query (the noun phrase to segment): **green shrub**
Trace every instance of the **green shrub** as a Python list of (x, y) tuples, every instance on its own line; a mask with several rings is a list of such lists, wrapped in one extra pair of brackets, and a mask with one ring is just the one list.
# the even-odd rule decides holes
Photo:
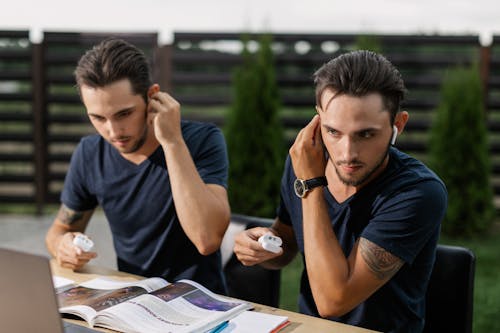
[(430, 133), (430, 139), (429, 164), (433, 169), (443, 180), (447, 187), (449, 195), (447, 212), (441, 228), (445, 234), (467, 236), (483, 232), (489, 229), (493, 221), (495, 212), (493, 202), (493, 193), (490, 181), (491, 169), (491, 163), (488, 153), (488, 140), (480, 76), (476, 67), (469, 68), (457, 68), (447, 71), (444, 77), (441, 89), (441, 98)]
[(377, 35), (369, 35), (361, 34), (356, 37), (355, 42), (355, 49), (362, 50), (368, 50), (373, 52), (380, 53), (382, 52), (382, 47), (380, 39)]
[(264, 35), (259, 41), (260, 47), (256, 54), (249, 53), (246, 40), (242, 56), (243, 64), (236, 69), (233, 78), (234, 93), (232, 106), (229, 111), (225, 128), (225, 133), (228, 149), (230, 165), (229, 172), (229, 198), (233, 212), (266, 217), (274, 217), (279, 197), (281, 175), (284, 163), (284, 134), (279, 115), (280, 102), (275, 76), (270, 36)]

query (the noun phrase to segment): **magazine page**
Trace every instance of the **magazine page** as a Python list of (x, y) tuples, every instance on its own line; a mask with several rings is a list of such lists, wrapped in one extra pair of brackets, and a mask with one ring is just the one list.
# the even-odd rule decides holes
[(160, 278), (153, 278), (130, 282), (119, 281), (103, 278), (97, 278), (68, 289), (63, 290), (57, 294), (59, 306), (59, 312), (63, 314), (72, 314), (78, 316), (86, 320), (92, 327), (93, 319), (99, 311), (159, 288), (168, 285), (168, 282)]
[(148, 278), (140, 280), (134, 281), (122, 281), (104, 277), (99, 277), (80, 284), (80, 286), (95, 289), (116, 289), (133, 286), (143, 287), (146, 291), (150, 292), (161, 288), (169, 284), (168, 282), (163, 279), (158, 277)]
[(55, 276), (53, 275), (52, 277), (54, 288), (56, 294), (60, 293), (64, 291), (78, 286), (78, 284), (74, 281), (63, 277)]
[(75, 285), (75, 281), (72, 280), (64, 277), (53, 275), (52, 277), (54, 288), (57, 289), (65, 287), (71, 285)]
[(223, 333), (273, 333), (277, 332), (290, 324), (287, 316), (282, 316), (259, 312), (251, 311), (244, 311), (229, 321), (228, 325), (220, 332)]
[(150, 293), (142, 295), (100, 312), (94, 321), (94, 325), (113, 329), (125, 332), (174, 332), (178, 333), (187, 332), (204, 332), (222, 322), (230, 319), (253, 306), (249, 303), (217, 295), (193, 281), (182, 280)]

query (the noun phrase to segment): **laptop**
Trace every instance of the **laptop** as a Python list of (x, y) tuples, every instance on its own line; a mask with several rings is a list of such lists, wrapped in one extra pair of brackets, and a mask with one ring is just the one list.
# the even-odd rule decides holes
[(47, 257), (6, 249), (0, 247), (0, 320), (1, 330), (5, 332), (17, 332), (22, 333), (26, 332), (75, 333), (98, 332), (98, 331), (62, 320), (58, 310), (57, 298), (55, 294), (49, 262)]

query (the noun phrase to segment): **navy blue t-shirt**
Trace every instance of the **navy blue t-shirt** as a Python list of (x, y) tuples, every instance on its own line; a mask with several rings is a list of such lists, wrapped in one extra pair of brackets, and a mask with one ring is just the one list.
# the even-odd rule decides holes
[[(359, 237), (366, 238), (406, 262), (395, 276), (366, 300), (348, 313), (340, 317), (333, 317), (328, 319), (383, 332), (421, 332), (424, 326), (426, 290), (435, 258), (435, 252), (440, 230), (440, 223), (445, 213), (447, 205), (447, 191), (442, 181), (422, 163), (392, 147), (389, 153), (389, 163), (383, 173), (345, 201), (339, 204), (325, 186), (324, 193), (332, 226), (345, 255), (348, 256)], [(301, 199), (296, 196), (293, 189), (293, 183), (295, 176), (291, 162), (288, 158), (282, 180), (281, 193), (281, 202), (277, 213), (281, 222), (293, 226), (299, 251), (304, 254)], [(315, 316), (319, 316), (311, 291), (305, 267), (302, 274), (299, 301), (300, 312)]]
[[(99, 135), (83, 137), (73, 154), (61, 196), (62, 203), (74, 210), (81, 211), (94, 209), (98, 204), (102, 207), (109, 222), (117, 257), (118, 268), (123, 271), (148, 277), (157, 276), (173, 281), (185, 278), (195, 280), (216, 293), (225, 293), (226, 289), (222, 271), (220, 251), (207, 256), (201, 255), (182, 229), (177, 216), (172, 195), (169, 176), (162, 147), (158, 147), (147, 160), (137, 165), (123, 158), (118, 151)], [(228, 162), (226, 146), (222, 132), (214, 125), (185, 121), (181, 121), (182, 133), (198, 172), (205, 183), (222, 185), (227, 188)]]

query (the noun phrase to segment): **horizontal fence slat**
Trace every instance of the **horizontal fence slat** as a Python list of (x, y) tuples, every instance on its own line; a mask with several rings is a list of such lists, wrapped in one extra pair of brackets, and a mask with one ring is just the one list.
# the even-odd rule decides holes
[(0, 142), (4, 141), (19, 142), (32, 142), (33, 140), (33, 135), (32, 133), (26, 134), (28, 133), (7, 133), (4, 132), (0, 133)]
[(3, 101), (31, 101), (32, 99), (32, 95), (29, 93), (10, 93), (0, 92), (0, 100)]
[(0, 47), (0, 58), (4, 61), (11, 61), (20, 62), (24, 60), (25, 61), (30, 61), (31, 59), (31, 51), (28, 49), (1, 49)]
[(21, 39), (29, 39), (29, 31), (27, 30), (0, 30), (0, 38), (4, 38)]
[(5, 122), (31, 122), (32, 118), (32, 115), (19, 110), (20, 111), (10, 111), (0, 112), (0, 121)]
[(10, 195), (0, 195), (0, 202), (4, 204), (20, 204), (22, 203), (27, 204), (34, 203), (35, 199), (33, 195), (27, 195), (29, 196), (23, 195), (12, 194)]
[(75, 135), (67, 134), (51, 134), (48, 138), (48, 142), (51, 143), (76, 143), (80, 141), (82, 137), (81, 135), (73, 134)]
[(12, 174), (1, 174), (0, 177), (0, 183), (33, 183), (34, 181), (34, 176), (32, 175), (24, 175), (18, 174), (20, 175)]
[(35, 159), (33, 154), (21, 153), (10, 153), (8, 154), (4, 153), (0, 153), (0, 161), (5, 162), (31, 162)]
[(69, 162), (69, 161), (71, 157), (72, 153), (53, 153), (48, 157), (48, 161), (49, 163), (58, 162)]
[(83, 113), (79, 115), (77, 114), (63, 114), (49, 115), (48, 120), (49, 118), (49, 122), (55, 124), (55, 123), (64, 124), (76, 124), (87, 123), (90, 121), (89, 120), (86, 113), (82, 112)]
[(59, 95), (51, 94), (47, 96), (47, 102), (50, 103), (72, 104), (81, 104), (81, 102), (79, 96), (75, 94), (76, 95), (65, 95), (57, 94)]
[(32, 73), (28, 70), (0, 70), (0, 80), (7, 81), (31, 81), (32, 79)]

